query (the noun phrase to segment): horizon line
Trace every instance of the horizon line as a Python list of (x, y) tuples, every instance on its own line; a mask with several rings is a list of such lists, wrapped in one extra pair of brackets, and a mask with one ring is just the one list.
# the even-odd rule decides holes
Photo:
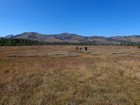
[(56, 33), (50, 33), (52, 34), (48, 33), (47, 34), (45, 33), (38, 32), (32, 31), (24, 31), (26, 32), (22, 32), (17, 34), (10, 34), (4, 35), (0, 35), (0, 37), (5, 37), (11, 35), (15, 36), (18, 35), (26, 33), (35, 33), (45, 35), (52, 35), (65, 34), (63, 33), (70, 34), (74, 34), (79, 36), (90, 37), (94, 36), (103, 37), (115, 37), (128, 36), (140, 36), (140, 34), (135, 34), (121, 35), (87, 35), (75, 33), (66, 32)]

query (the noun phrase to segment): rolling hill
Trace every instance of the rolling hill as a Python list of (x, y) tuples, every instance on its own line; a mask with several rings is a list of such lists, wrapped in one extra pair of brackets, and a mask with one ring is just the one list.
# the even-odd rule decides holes
[(124, 36), (107, 37), (97, 36), (83, 36), (75, 34), (68, 33), (54, 34), (50, 34), (48, 35), (42, 34), (35, 32), (26, 32), (16, 35), (12, 36), (14, 35), (10, 35), (10, 37), (8, 34), (7, 38), (12, 38), (23, 39), (36, 40), (40, 42), (61, 42), (76, 43), (89, 43), (104, 44), (119, 44), (123, 42), (126, 43), (140, 43), (140, 35)]

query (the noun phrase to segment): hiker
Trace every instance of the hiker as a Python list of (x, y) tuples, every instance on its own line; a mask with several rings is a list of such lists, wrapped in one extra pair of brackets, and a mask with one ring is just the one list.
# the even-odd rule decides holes
[(81, 46), (80, 49), (79, 47), (80, 51), (82, 50)]
[(88, 48), (86, 47), (85, 47), (85, 48), (86, 53)]
[(76, 50), (78, 50), (78, 47), (76, 45)]

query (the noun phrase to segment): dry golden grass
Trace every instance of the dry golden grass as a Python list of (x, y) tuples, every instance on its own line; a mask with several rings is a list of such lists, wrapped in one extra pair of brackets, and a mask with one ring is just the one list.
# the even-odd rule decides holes
[(0, 47), (0, 105), (140, 105), (140, 50), (134, 47), (107, 46), (88, 46), (89, 50), (88, 53), (77, 51), (75, 50), (75, 46), (35, 46), (33, 47)]

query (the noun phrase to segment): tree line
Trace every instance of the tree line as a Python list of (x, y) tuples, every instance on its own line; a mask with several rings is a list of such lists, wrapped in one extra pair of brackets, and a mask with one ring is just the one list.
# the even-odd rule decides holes
[(14, 39), (4, 38), (0, 38), (0, 46), (27, 46), (38, 45), (42, 45), (43, 43), (37, 41), (24, 39)]
[(102, 44), (94, 42), (82, 42), (78, 43), (64, 42), (39, 42), (35, 40), (21, 39), (14, 39), (4, 38), (0, 38), (0, 46), (28, 46), (43, 45), (95, 45), (93, 46), (105, 45), (120, 46), (138, 46), (140, 49), (140, 43), (128, 42), (122, 42), (118, 44)]

